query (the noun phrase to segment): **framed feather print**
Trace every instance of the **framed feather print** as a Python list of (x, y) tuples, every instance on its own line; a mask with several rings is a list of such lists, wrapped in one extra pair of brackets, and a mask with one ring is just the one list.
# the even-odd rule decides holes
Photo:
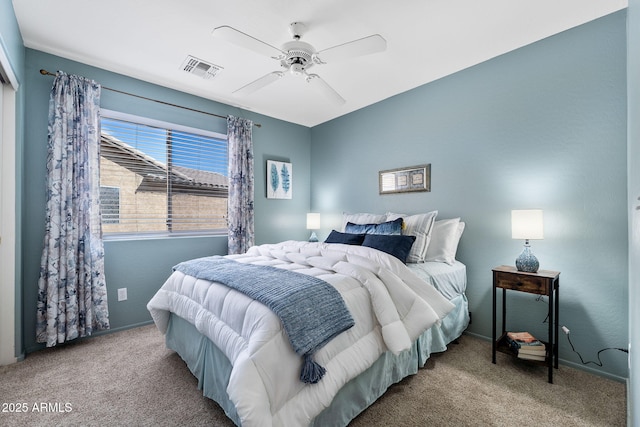
[(272, 199), (292, 199), (292, 188), (293, 184), (292, 165), (291, 163), (267, 160), (266, 178), (267, 188), (267, 198)]

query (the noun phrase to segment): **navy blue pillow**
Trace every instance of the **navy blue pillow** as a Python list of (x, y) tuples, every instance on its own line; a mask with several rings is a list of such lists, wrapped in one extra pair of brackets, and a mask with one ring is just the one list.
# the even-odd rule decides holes
[(394, 256), (405, 263), (412, 246), (416, 238), (415, 236), (405, 235), (379, 235), (369, 234), (365, 236), (362, 246), (370, 247), (387, 253)]
[(364, 234), (341, 233), (333, 229), (330, 234), (325, 241), (325, 243), (339, 243), (351, 245), (361, 245), (364, 240), (365, 236)]
[(356, 224), (348, 222), (345, 228), (345, 232), (349, 233), (358, 234), (394, 235), (402, 235), (403, 218), (399, 218), (393, 221), (384, 222), (379, 224)]

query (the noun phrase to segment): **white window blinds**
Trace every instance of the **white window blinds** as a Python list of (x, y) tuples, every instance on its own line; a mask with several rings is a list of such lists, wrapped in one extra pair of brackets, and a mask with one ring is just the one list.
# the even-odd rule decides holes
[(206, 131), (178, 126), (127, 115), (103, 113), (101, 124), (101, 209), (103, 233), (107, 235), (169, 235), (198, 234), (226, 231), (227, 198), (228, 190), (228, 154), (226, 136)]

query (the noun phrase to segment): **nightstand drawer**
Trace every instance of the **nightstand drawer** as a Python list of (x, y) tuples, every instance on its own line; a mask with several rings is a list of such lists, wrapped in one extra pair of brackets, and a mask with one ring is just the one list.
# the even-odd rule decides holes
[(521, 274), (514, 274), (502, 272), (495, 272), (496, 287), (506, 289), (511, 289), (531, 293), (544, 295), (548, 295), (548, 280), (543, 277), (529, 276)]

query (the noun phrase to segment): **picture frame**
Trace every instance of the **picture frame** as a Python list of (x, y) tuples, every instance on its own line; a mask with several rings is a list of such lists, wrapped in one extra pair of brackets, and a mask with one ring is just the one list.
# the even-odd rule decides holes
[(431, 164), (424, 164), (415, 166), (379, 171), (379, 194), (386, 194), (414, 192), (430, 192), (431, 188), (430, 176), (431, 174)]
[(292, 163), (271, 160), (267, 160), (266, 176), (267, 196), (268, 199), (292, 199), (293, 181)]

